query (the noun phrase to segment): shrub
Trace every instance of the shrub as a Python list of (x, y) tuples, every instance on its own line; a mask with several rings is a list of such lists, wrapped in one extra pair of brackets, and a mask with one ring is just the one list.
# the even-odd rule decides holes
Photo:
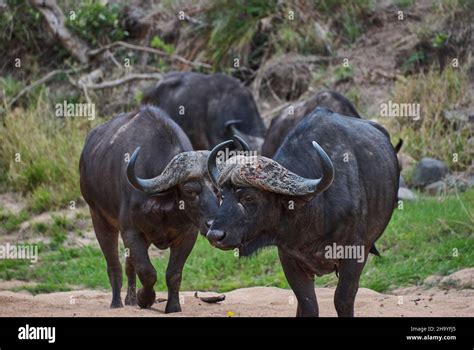
[(102, 41), (117, 41), (125, 39), (129, 34), (120, 24), (122, 5), (115, 3), (105, 5), (98, 2), (87, 2), (81, 4), (76, 11), (71, 11), (69, 16), (67, 18), (67, 25), (69, 28), (83, 39), (95, 46)]
[(361, 35), (363, 27), (362, 23), (363, 23), (369, 13), (373, 10), (374, 4), (374, 0), (322, 0), (317, 2), (316, 3), (316, 8), (326, 16), (331, 18), (334, 23), (334, 27), (339, 33), (344, 42), (348, 43), (352, 43)]
[(226, 0), (213, 0), (206, 14), (207, 20), (211, 25), (211, 31), (208, 46), (211, 53), (212, 51), (212, 60), (216, 66), (220, 65), (226, 58), (233, 54), (238, 55), (242, 53), (245, 46), (249, 44), (258, 30), (258, 24), (261, 19), (270, 15), (276, 10), (277, 1), (273, 0), (268, 1), (250, 0), (245, 1), (243, 0), (232, 1)]

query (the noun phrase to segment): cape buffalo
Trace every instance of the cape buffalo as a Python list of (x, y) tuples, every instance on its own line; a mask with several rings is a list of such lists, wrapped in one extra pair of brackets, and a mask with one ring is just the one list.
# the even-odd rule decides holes
[(142, 101), (144, 103), (157, 105), (168, 113), (175, 122), (179, 124), (189, 137), (195, 149), (207, 149), (229, 138), (234, 134), (241, 136), (249, 145), (252, 149), (260, 150), (266, 130), (252, 95), (237, 79), (220, 73), (211, 75), (192, 72), (172, 72), (164, 75), (163, 79), (152, 89), (147, 92)]
[[(82, 195), (89, 205), (94, 229), (107, 263), (107, 269), (112, 289), (112, 308), (121, 307), (122, 270), (119, 257), (118, 240), (120, 231), (126, 250), (126, 272), (128, 280), (128, 289), (124, 304), (150, 307), (155, 301), (154, 285), (156, 281), (156, 272), (148, 255), (148, 247), (153, 244), (160, 249), (170, 248), (170, 256), (166, 276), (166, 283), (168, 288), (167, 313), (180, 311), (179, 294), (183, 266), (195, 242), (198, 230), (206, 232), (218, 207), (216, 198), (206, 170), (208, 151), (193, 151), (190, 141), (180, 127), (175, 123), (160, 109), (146, 106), (134, 113), (122, 114), (93, 129), (87, 137), (80, 161), (80, 183)], [(136, 273), (143, 286), (136, 295)]]
[(397, 196), (399, 170), (396, 154), (385, 129), (373, 122), (355, 118), (348, 118), (323, 108), (318, 108), (293, 129), (272, 159), (261, 156), (246, 157), (241, 155), (232, 157), (219, 164), (216, 159), (223, 145), (216, 146), (209, 155), (208, 168), (213, 181), (219, 189), (222, 201), (217, 214), (206, 236), (212, 245), (224, 250), (238, 248), (241, 256), (247, 256), (264, 246), (276, 245), (286, 277), (298, 300), (297, 316), (318, 316), (318, 308), (313, 281), (314, 275), (320, 276), (335, 271), (339, 278), (334, 300), (338, 316), (353, 316), (355, 297), (358, 289), (359, 279), (370, 249), (383, 232), (391, 218)]
[(286, 108), (273, 118), (267, 132), (262, 148), (262, 156), (272, 157), (286, 136), (304, 117), (312, 112), (317, 107), (324, 107), (332, 111), (342, 115), (360, 118), (360, 116), (351, 102), (342, 95), (334, 91), (322, 91), (308, 100), (299, 102)]

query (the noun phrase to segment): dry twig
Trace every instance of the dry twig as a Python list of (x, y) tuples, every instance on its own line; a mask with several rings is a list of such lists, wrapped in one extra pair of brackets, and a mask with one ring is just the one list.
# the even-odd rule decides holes
[(23, 96), (32, 90), (36, 87), (46, 82), (54, 77), (59, 74), (67, 74), (76, 73), (86, 68), (86, 66), (82, 66), (82, 67), (64, 70), (60, 69), (49, 72), (45, 75), (24, 88), (13, 98), (7, 103), (7, 107), (9, 108)]
[(141, 51), (151, 53), (172, 59), (191, 66), (210, 69), (212, 66), (206, 63), (191, 61), (184, 58), (184, 57), (172, 54), (169, 54), (161, 50), (149, 47), (137, 45), (121, 41), (117, 41), (104, 46), (98, 49), (92, 50), (87, 54), (92, 57), (93, 57), (104, 52), (114, 47), (119, 46), (127, 48), (133, 50)]

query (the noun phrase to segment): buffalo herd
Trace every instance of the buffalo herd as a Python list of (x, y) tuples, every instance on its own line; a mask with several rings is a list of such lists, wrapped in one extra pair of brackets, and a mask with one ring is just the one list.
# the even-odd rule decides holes
[[(396, 153), (401, 145), (393, 147), (388, 132), (379, 124), (362, 118), (348, 99), (335, 91), (323, 91), (308, 100), (291, 105), (274, 118), (267, 131), (251, 93), (236, 79), (223, 74), (205, 74), (189, 72), (167, 73), (160, 82), (145, 93), (142, 106), (133, 112), (120, 114), (89, 131), (80, 159), (80, 185), (82, 194), (89, 207), (96, 236), (105, 258), (112, 291), (111, 308), (121, 307), (122, 267), (119, 249), (119, 231), (124, 245), (125, 270), (128, 282), (125, 304), (148, 308), (154, 304), (157, 274), (148, 254), (149, 245), (171, 250), (165, 278), (168, 291), (165, 313), (181, 311), (179, 292), (184, 265), (200, 231), (215, 248), (238, 251), (239, 256), (249, 256), (266, 246), (276, 246), (285, 276), (297, 299), (297, 316), (319, 316), (313, 277), (335, 272), (338, 278), (334, 301), (338, 316), (352, 316), (360, 277), (369, 253), (379, 254), (374, 245), (388, 225), (396, 203), (399, 180), (399, 167)], [(136, 291), (136, 275), (143, 286)]]

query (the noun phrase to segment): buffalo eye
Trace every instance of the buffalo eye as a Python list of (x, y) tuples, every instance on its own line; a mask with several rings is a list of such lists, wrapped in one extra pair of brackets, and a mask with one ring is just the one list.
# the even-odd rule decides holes
[(186, 196), (191, 197), (195, 197), (199, 195), (201, 191), (201, 186), (199, 183), (195, 182), (191, 182), (189, 183), (185, 183), (183, 186), (183, 191)]
[(246, 194), (244, 195), (240, 198), (240, 202), (243, 204), (249, 204), (253, 202), (254, 202), (255, 198), (253, 195), (249, 194)]

